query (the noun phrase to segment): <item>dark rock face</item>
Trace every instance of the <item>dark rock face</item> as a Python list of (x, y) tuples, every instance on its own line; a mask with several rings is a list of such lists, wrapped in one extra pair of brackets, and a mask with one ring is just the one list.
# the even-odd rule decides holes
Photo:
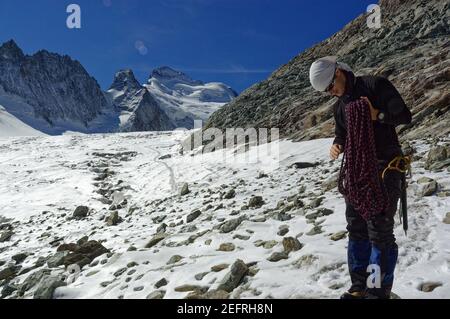
[(186, 217), (186, 223), (189, 223), (193, 221), (200, 216), (201, 213), (200, 210), (195, 210)]
[(264, 205), (265, 203), (262, 197), (260, 196), (253, 196), (249, 201), (248, 207), (254, 208), (258, 208)]
[(446, 147), (442, 145), (438, 145), (431, 148), (428, 154), (428, 156), (425, 164), (425, 168), (429, 170), (437, 170), (450, 166), (450, 146)]
[(14, 234), (13, 231), (9, 230), (7, 230), (5, 231), (0, 233), (0, 243), (2, 243), (10, 240), (10, 239), (13, 235)]
[(25, 102), (33, 107), (34, 116), (43, 119), (51, 125), (57, 120), (68, 120), (80, 122), (86, 126), (108, 107), (107, 101), (96, 80), (89, 75), (79, 62), (65, 55), (63, 56), (42, 50), (31, 56), (25, 55), (12, 39), (0, 46), (0, 90), (7, 94), (20, 97)]
[(171, 130), (175, 128), (174, 124), (170, 120), (164, 111), (159, 106), (157, 102), (147, 89), (140, 85), (131, 70), (122, 70), (115, 74), (114, 81), (110, 89), (122, 93), (113, 98), (113, 103), (122, 111), (129, 112), (131, 115), (127, 121), (120, 126), (120, 131), (124, 132), (145, 131), (154, 131)]
[(85, 265), (89, 264), (97, 257), (109, 252), (102, 244), (96, 241), (89, 241), (81, 244), (82, 245), (74, 244), (65, 244), (61, 245), (58, 249), (59, 252), (64, 251), (69, 251), (70, 253), (65, 256), (62, 263), (63, 265), (68, 266), (74, 264), (76, 264), (81, 267)]
[(247, 274), (248, 270), (248, 266), (241, 260), (237, 259), (233, 264), (230, 271), (222, 280), (218, 288), (218, 290), (222, 290), (228, 292), (232, 292), (240, 283), (243, 277)]
[(52, 299), (53, 297), (54, 292), (57, 288), (68, 285), (59, 278), (55, 276), (46, 276), (39, 284), (33, 296), (33, 299)]
[(150, 239), (150, 241), (146, 244), (145, 248), (151, 248), (157, 244), (161, 241), (168, 237), (169, 236), (165, 233), (158, 233)]
[(280, 128), (281, 136), (302, 140), (333, 136), (334, 121), (332, 106), (335, 100), (313, 90), (309, 82), (309, 69), (312, 62), (321, 57), (329, 55), (337, 55), (354, 69), (357, 75), (369, 74), (383, 76), (392, 81), (402, 95), (413, 114), (413, 125), (400, 127), (400, 133), (407, 138), (441, 135), (447, 135), (450, 131), (450, 93), (447, 88), (450, 77), (450, 52), (447, 20), (441, 18), (447, 15), (449, 4), (445, 1), (399, 1), (381, 0), (380, 4), (382, 13), (382, 29), (369, 29), (366, 23), (367, 15), (363, 14), (348, 24), (339, 32), (328, 39), (305, 51), (274, 72), (269, 78), (249, 88), (238, 97), (212, 115), (205, 128), (214, 127), (222, 129), (231, 127)]
[(87, 217), (87, 216), (89, 212), (89, 208), (85, 206), (78, 206), (75, 210), (73, 214), (72, 218), (79, 220), (83, 219), (83, 218)]
[(224, 223), (220, 226), (220, 232), (223, 233), (228, 233), (234, 231), (246, 218), (246, 216), (241, 216), (241, 217), (234, 219), (229, 220)]
[(19, 271), (21, 267), (19, 266), (10, 266), (0, 270), (0, 280), (10, 279), (16, 276), (17, 272)]

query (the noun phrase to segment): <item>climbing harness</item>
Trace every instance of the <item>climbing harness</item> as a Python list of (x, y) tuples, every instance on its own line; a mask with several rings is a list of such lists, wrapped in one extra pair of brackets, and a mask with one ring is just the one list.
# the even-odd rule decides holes
[(393, 159), (383, 171), (382, 176), (383, 181), (385, 176), (385, 175), (389, 170), (393, 170), (398, 172), (402, 174), (401, 181), (401, 189), (400, 204), (399, 213), (400, 223), (402, 223), (405, 234), (407, 236), (408, 226), (407, 201), (407, 190), (408, 184), (406, 180), (407, 174), (411, 179), (412, 173), (411, 168), (412, 156), (405, 156), (401, 155), (403, 156), (398, 156)]
[(384, 179), (385, 175), (388, 170), (394, 170), (404, 174), (408, 173), (411, 177), (411, 160), (412, 162), (411, 156), (398, 156), (393, 159), (383, 171), (382, 176), (383, 181)]

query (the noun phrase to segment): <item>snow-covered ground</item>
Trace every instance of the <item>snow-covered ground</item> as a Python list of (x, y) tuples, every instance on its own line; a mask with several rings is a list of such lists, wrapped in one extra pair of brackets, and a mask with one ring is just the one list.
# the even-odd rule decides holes
[(102, 114), (89, 123), (88, 129), (83, 123), (72, 120), (61, 120), (63, 119), (54, 120), (51, 125), (41, 117), (36, 117), (34, 107), (28, 104), (19, 97), (6, 94), (0, 89), (0, 137), (4, 137), (27, 136), (58, 135), (73, 131), (87, 134), (92, 133), (113, 132), (117, 132), (119, 127), (119, 117), (120, 113), (115, 110), (112, 107), (104, 109)]
[[(189, 154), (180, 155), (180, 143), (190, 132), (167, 132), (94, 135), (70, 135), (54, 137), (30, 137), (0, 138), (0, 218), (12, 219), (13, 235), (10, 240), (0, 243), (0, 270), (11, 262), (11, 257), (19, 253), (28, 253), (21, 268), (32, 267), (39, 257), (54, 255), (58, 247), (50, 243), (72, 243), (86, 236), (101, 243), (113, 253), (99, 256), (89, 265), (84, 266), (74, 282), (57, 289), (54, 296), (58, 298), (145, 298), (156, 290), (165, 291), (164, 298), (185, 298), (188, 292), (174, 291), (178, 286), (191, 285), (215, 289), (237, 259), (256, 264), (251, 267), (251, 274), (230, 294), (230, 298), (337, 298), (350, 284), (346, 262), (346, 237), (341, 234), (332, 240), (331, 236), (345, 230), (344, 201), (335, 187), (327, 191), (323, 183), (338, 172), (340, 161), (331, 162), (327, 156), (331, 140), (326, 139), (295, 143), (283, 140), (270, 143), (274, 150), (279, 150), (279, 156), (255, 158), (255, 153), (266, 145), (251, 148), (247, 162), (240, 157), (234, 162), (230, 160), (233, 150), (193, 157)], [(450, 298), (450, 225), (442, 222), (450, 209), (450, 197), (441, 195), (450, 189), (450, 176), (449, 172), (432, 173), (423, 169), (423, 159), (413, 163), (413, 176), (409, 188), (409, 206), (410, 230), (406, 238), (399, 223), (395, 231), (400, 250), (394, 291), (403, 298)], [(111, 212), (109, 204), (103, 204), (100, 200), (113, 191), (112, 199), (124, 196), (128, 203), (118, 210), (123, 222), (109, 227), (104, 220)], [(283, 251), (283, 237), (296, 237), (304, 247), (275, 262), (267, 260), (273, 253)], [(438, 193), (427, 197), (420, 196), (423, 186), (416, 181), (425, 176), (435, 179), (440, 184)], [(167, 237), (149, 249), (146, 245), (164, 222)], [(93, 210), (81, 220), (69, 219), (76, 207), (84, 204)], [(242, 217), (241, 223), (231, 232), (221, 232), (221, 223)], [(430, 145), (425, 141), (412, 141), (421, 157), (426, 155)], [(244, 207), (253, 196), (261, 196), (265, 204), (260, 208)], [(323, 208), (331, 209), (334, 213), (314, 219), (305, 217)], [(292, 166), (298, 162), (319, 162), (318, 166), (302, 169)], [(425, 283), (442, 283), (431, 292), (424, 292), (419, 288)], [(42, 266), (12, 279), (12, 283), (20, 283)], [(199, 208), (201, 214), (190, 223), (186, 223), (186, 216)], [(188, 182), (190, 193), (181, 197), (180, 190)], [(164, 277), (168, 283), (158, 289), (153, 286)], [(222, 271), (212, 271), (211, 267), (227, 263)], [(172, 256), (179, 256), (174, 263), (166, 264)], [(235, 189), (235, 196), (225, 196), (231, 189)], [(108, 176), (98, 177), (108, 167)], [(64, 267), (60, 266), (53, 271), (63, 273)], [(279, 235), (280, 230), (287, 227), (287, 234)], [(316, 225), (317, 234), (308, 233)], [(24, 297), (34, 296), (31, 289)]]
[(6, 110), (1, 104), (0, 107), (0, 137), (19, 136), (41, 136), (46, 135), (41, 132), (34, 129), (28, 125), (24, 123), (8, 112)]

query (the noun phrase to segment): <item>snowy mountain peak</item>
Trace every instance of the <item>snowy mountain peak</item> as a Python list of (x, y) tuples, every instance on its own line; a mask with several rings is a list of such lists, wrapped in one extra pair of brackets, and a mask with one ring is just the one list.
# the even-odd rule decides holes
[(14, 40), (10, 40), (7, 42), (3, 43), (0, 47), (0, 59), (5, 59), (17, 61), (22, 59), (24, 58), (24, 54), (23, 52), (18, 46)]
[(122, 90), (130, 89), (137, 90), (142, 88), (141, 84), (138, 82), (134, 75), (133, 71), (129, 69), (119, 70), (115, 75), (114, 80), (110, 88), (111, 89), (119, 91), (124, 91)]
[(238, 95), (230, 87), (222, 83), (215, 82), (211, 83), (205, 83), (198, 80), (194, 80), (187, 75), (181, 72), (166, 66), (154, 69), (148, 82), (145, 86), (147, 89), (163, 108), (177, 127), (194, 128), (194, 120), (206, 120), (216, 111), (224, 105), (234, 99)]
[(188, 76), (184, 73), (180, 71), (175, 70), (167, 66), (163, 66), (153, 70), (149, 80), (156, 79), (163, 82), (172, 82), (183, 83), (193, 85), (203, 85), (203, 81), (194, 80)]
[(56, 135), (69, 131), (88, 133), (145, 131), (167, 131), (178, 127), (193, 128), (195, 119), (205, 120), (215, 111), (234, 98), (236, 94), (227, 85), (220, 83), (205, 83), (194, 80), (185, 74), (166, 66), (158, 68), (153, 71), (148, 84), (141, 85), (131, 70), (123, 69), (116, 73), (112, 84), (107, 92), (103, 92), (95, 79), (89, 75), (80, 62), (68, 56), (41, 50), (31, 55), (25, 54), (12, 39), (0, 46), (0, 105), (4, 110), (2, 114), (9, 132), (3, 134), (31, 134), (29, 127), (47, 134)]
[(118, 71), (115, 75), (114, 80), (107, 93), (108, 97), (119, 111), (119, 131), (123, 132), (144, 131), (161, 131), (174, 129), (174, 126), (166, 114), (160, 107), (157, 102), (144, 86), (139, 83), (135, 77), (133, 71), (129, 69), (125, 69)]
[(89, 131), (99, 122), (98, 117), (109, 111), (109, 105), (96, 80), (92, 78), (79, 62), (66, 55), (61, 55), (42, 50), (32, 55), (25, 55), (15, 42), (11, 40), (0, 47), (0, 102), (6, 111), (24, 123), (48, 134), (59, 134), (68, 130)]

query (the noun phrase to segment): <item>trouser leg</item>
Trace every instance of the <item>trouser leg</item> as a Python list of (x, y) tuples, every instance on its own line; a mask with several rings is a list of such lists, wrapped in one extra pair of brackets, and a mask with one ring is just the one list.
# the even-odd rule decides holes
[(372, 246), (370, 257), (370, 264), (379, 266), (380, 273), (380, 280), (381, 286), (370, 288), (369, 292), (374, 295), (383, 298), (387, 298), (390, 294), (394, 280), (394, 273), (398, 255), (398, 248), (394, 234), (395, 217), (401, 192), (401, 174), (396, 172), (391, 172), (386, 175), (384, 182), (389, 196), (389, 206), (386, 211), (375, 216), (367, 222), (368, 233)]
[(369, 239), (367, 224), (365, 220), (361, 216), (358, 211), (355, 210), (352, 205), (347, 202), (346, 205), (346, 209), (347, 229), (349, 233), (349, 239), (347, 251), (348, 264), (352, 285), (349, 292), (363, 292), (366, 288), (366, 282), (368, 274), (367, 269), (369, 262), (371, 251), (371, 245)]

